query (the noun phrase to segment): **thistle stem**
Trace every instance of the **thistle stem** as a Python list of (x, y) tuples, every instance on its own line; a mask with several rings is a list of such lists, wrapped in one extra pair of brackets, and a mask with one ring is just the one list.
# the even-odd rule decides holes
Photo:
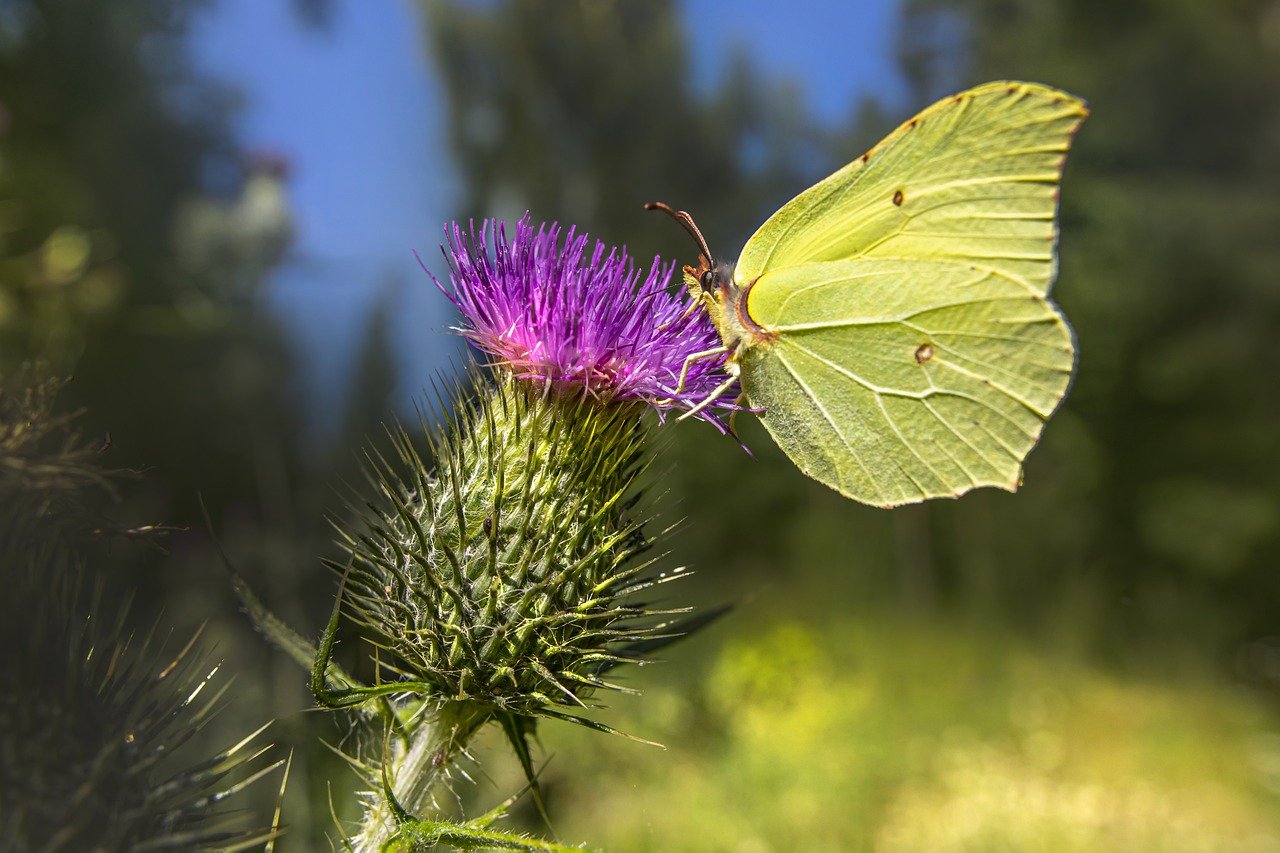
[[(386, 776), (400, 810), (412, 818), (421, 817), (426, 811), (436, 811), (434, 800), (439, 786), (448, 780), (452, 766), (462, 754), (470, 738), (491, 715), (488, 710), (473, 703), (444, 701), (433, 713), (427, 713), (411, 731), (407, 743), (394, 739), (385, 758)], [(357, 853), (377, 853), (396, 837), (401, 822), (396, 805), (390, 803), (381, 788), (366, 810), (359, 835), (351, 839), (351, 849)]]

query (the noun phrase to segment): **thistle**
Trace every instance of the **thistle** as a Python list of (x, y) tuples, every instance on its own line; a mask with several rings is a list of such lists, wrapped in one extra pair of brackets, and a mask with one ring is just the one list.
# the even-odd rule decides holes
[[(508, 240), (502, 223), (485, 223), (478, 234), (454, 224), (447, 230), (452, 292), (436, 282), (464, 316), (466, 324), (457, 330), (490, 358), (492, 363), (535, 385), (608, 402), (649, 404), (661, 417), (669, 410), (691, 410), (724, 380), (723, 360), (702, 359), (685, 364), (688, 356), (718, 347), (721, 340), (706, 314), (687, 298), (674, 298), (669, 291), (673, 266), (662, 267), (657, 257), (646, 273), (637, 268), (625, 253), (570, 230), (561, 246), (557, 226), (533, 228), (527, 217), (518, 222), (514, 239)], [(732, 395), (697, 414), (723, 431), (722, 412), (737, 410)]]
[(384, 664), (397, 676), (420, 682), (424, 693), (522, 716), (555, 715), (555, 706), (585, 706), (581, 694), (608, 685), (594, 673), (622, 659), (605, 650), (646, 630), (630, 623), (645, 611), (619, 603), (629, 594), (653, 582), (641, 577), (648, 563), (635, 560), (652, 544), (631, 512), (633, 487), (641, 468), (643, 434), (633, 406), (599, 406), (579, 398), (553, 399), (511, 377), (501, 377), (474, 402), (458, 401), (451, 427), (429, 439), (438, 468), (433, 474), (404, 431), (395, 434), (400, 465), (378, 464), (377, 479), (385, 510), (369, 516), (366, 534), (349, 542), (354, 567), (347, 585), (351, 610), (397, 658)]
[(0, 850), (229, 850), (259, 847), (275, 833), (244, 827), (244, 814), (223, 807), (228, 797), (281, 765), (260, 766), (265, 746), (252, 746), (256, 733), (210, 757), (183, 746), (204, 729), (218, 707), (217, 666), (194, 649), (196, 640), (170, 650), (151, 633), (135, 639), (128, 628), (128, 607), (105, 607), (101, 584), (87, 585), (58, 558), (33, 558), (26, 563), (5, 565), (6, 586), (0, 611), (0, 781)]
[(57, 411), (56, 399), (66, 381), (47, 375), (45, 368), (27, 365), (9, 374), (0, 372), (0, 558), (14, 559), (29, 548), (38, 550), (52, 543), (64, 545), (80, 542), (105, 526), (105, 522), (91, 506), (95, 497), (114, 494), (115, 484), (125, 473), (101, 468), (99, 449), (84, 441), (75, 428), (77, 414)]
[(132, 636), (128, 607), (105, 601), (102, 582), (86, 583), (79, 572), (84, 552), (113, 530), (92, 506), (119, 475), (98, 466), (97, 451), (74, 432), (74, 416), (57, 414), (53, 401), (61, 383), (29, 370), (0, 378), (0, 662), (0, 849), (53, 851), (239, 849), (262, 845), (274, 831), (245, 829), (240, 815), (221, 807), (229, 796), (280, 764), (258, 769), (263, 749), (249, 747), (256, 734), (212, 756), (196, 752), (186, 743), (203, 730), (217, 708), (216, 666), (196, 650), (196, 639), (179, 648), (157, 640), (154, 626), (144, 638)]
[[(367, 504), (362, 523), (342, 536), (350, 558), (343, 567), (345, 611), (378, 648), (379, 682), (360, 686), (332, 670), (329, 658), (338, 611), (319, 647), (312, 683), (322, 704), (373, 707), (387, 722), (386, 746), (381, 755), (356, 762), (373, 787), (355, 850), (376, 850), (393, 841), (411, 850), (418, 815), (432, 806), (437, 784), (455, 773), (469, 736), (489, 721), (502, 725), (536, 790), (526, 738), (538, 718), (564, 719), (609, 732), (609, 727), (579, 715), (596, 692), (625, 689), (605, 678), (610, 669), (687, 632), (698, 621), (676, 619), (686, 608), (658, 608), (634, 596), (684, 574), (681, 569), (656, 573), (658, 533), (651, 531), (640, 478), (648, 463), (645, 411), (690, 410), (724, 378), (705, 360), (686, 367), (687, 356), (715, 344), (715, 332), (703, 314), (667, 291), (671, 270), (657, 262), (642, 271), (622, 252), (553, 226), (536, 229), (522, 219), (510, 241), (502, 224), (447, 231), (451, 287), (440, 286), (463, 314), (461, 333), (489, 357), (492, 377), (474, 376), (475, 396), (446, 395), (453, 413), (441, 428), (423, 428), (430, 453), (422, 455), (406, 430), (393, 430), (394, 458), (373, 457), (368, 472), (377, 497)], [(722, 429), (723, 403), (698, 413)]]

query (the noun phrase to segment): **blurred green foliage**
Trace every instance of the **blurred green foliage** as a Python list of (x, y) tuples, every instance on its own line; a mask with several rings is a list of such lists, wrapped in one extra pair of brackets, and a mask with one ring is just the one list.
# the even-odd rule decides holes
[[(680, 850), (1265, 850), (1280, 841), (1275, 804), (1280, 792), (1280, 741), (1273, 710), (1257, 698), (1234, 693), (1208, 671), (1183, 669), (1176, 681), (1109, 673), (1070, 653), (1036, 648), (985, 620), (861, 613), (857, 619), (773, 618), (755, 612), (758, 631), (740, 632), (690, 672), (648, 669), (634, 686), (645, 690), (642, 701), (617, 705), (609, 719), (666, 744), (667, 751), (547, 727), (547, 798), (562, 838), (585, 838), (609, 851)], [(516, 781), (509, 771), (497, 780), (500, 788)]]
[(424, 2), (433, 49), (449, 86), (454, 146), (466, 180), (468, 216), (529, 207), (539, 217), (582, 223), (637, 252), (690, 259), (694, 250), (669, 222), (646, 220), (638, 204), (656, 197), (692, 211), (718, 253), (729, 258), (774, 206), (849, 159), (934, 98), (991, 78), (1032, 79), (1086, 96), (1094, 110), (1069, 158), (1063, 190), (1061, 272), (1056, 294), (1080, 336), (1079, 381), (1027, 465), (1026, 484), (1019, 495), (986, 494), (887, 514), (852, 506), (804, 482), (756, 428), (744, 433), (758, 460), (745, 462), (729, 443), (681, 429), (673, 474), (696, 537), (688, 547), (694, 563), (722, 578), (756, 572), (821, 572), (874, 579), (862, 593), (911, 605), (971, 608), (1033, 627), (1053, 612), (1064, 594), (1092, 596), (1098, 612), (1087, 638), (1102, 652), (1119, 655), (1186, 635), (1187, 625), (1218, 649), (1276, 629), (1274, 602), (1280, 593), (1280, 471), (1274, 463), (1280, 395), (1274, 388), (1280, 345), (1267, 331), (1280, 321), (1280, 203), (1280, 34), (1280, 15), (1270, 3), (906, 2), (898, 48), (913, 104), (866, 103), (847, 129), (819, 127), (786, 85), (758, 79), (745, 53), (717, 43), (732, 58), (722, 87), (704, 99), (694, 94), (684, 56), (707, 45), (683, 35), (672, 3), (569, 4), (551, 15), (543, 2), (513, 0), (482, 6), (431, 0)]
[[(738, 603), (713, 634), (670, 651), (673, 663), (645, 671), (643, 698), (618, 701), (607, 722), (669, 743), (668, 753), (545, 726), (546, 747), (561, 754), (543, 775), (562, 837), (634, 849), (813, 848), (1153, 848), (1277, 843), (1280, 553), (1280, 389), (1280, 7), (1269, 0), (904, 0), (898, 53), (912, 102), (864, 101), (837, 127), (815, 121), (797, 84), (764, 77), (745, 49), (687, 29), (674, 0), (421, 0), (425, 41), (445, 87), (450, 140), (463, 191), (459, 215), (561, 219), (644, 257), (693, 258), (686, 235), (640, 205), (658, 199), (692, 211), (719, 255), (732, 259), (751, 230), (791, 195), (851, 159), (932, 98), (996, 77), (1029, 78), (1075, 91), (1094, 108), (1073, 149), (1064, 179), (1059, 300), (1080, 334), (1079, 382), (1028, 462), (1024, 489), (885, 513), (853, 505), (800, 476), (748, 418), (742, 433), (754, 456), (695, 423), (663, 431), (670, 518), (688, 518), (675, 555), (695, 568), (700, 599)], [(391, 303), (375, 314), (339, 435), (323, 448), (301, 446), (297, 371), (260, 296), (276, 254), (187, 252), (182, 223), (193, 202), (234, 207), (246, 163), (227, 130), (235, 95), (192, 73), (183, 42), (199, 0), (12, 0), (0, 12), (0, 371), (36, 355), (74, 373), (65, 404), (87, 407), (86, 431), (112, 437), (106, 464), (146, 470), (116, 512), (124, 523), (186, 525), (170, 553), (114, 551), (110, 569), (120, 588), (139, 587), (138, 612), (167, 608), (181, 627), (203, 621), (239, 680), (223, 732), (243, 731), (274, 713), (298, 749), (286, 814), (294, 849), (316, 849), (328, 820), (328, 782), (342, 810), (343, 771), (313, 744), (328, 724), (308, 714), (302, 675), (246, 628), (201, 529), (199, 495), (240, 570), (291, 624), (317, 629), (333, 586), (316, 559), (330, 548), (323, 513), (385, 409), (394, 378), (385, 340)], [(727, 71), (713, 86), (695, 87), (689, 58), (696, 49), (723, 53)], [(332, 0), (297, 0), (304, 25), (343, 26)], [(487, 760), (504, 797), (516, 767)]]
[[(1020, 494), (987, 493), (887, 513), (853, 505), (801, 477), (754, 424), (742, 431), (754, 459), (705, 429), (674, 430), (671, 471), (661, 480), (689, 521), (677, 555), (694, 563), (708, 602), (740, 597), (713, 663), (644, 678), (645, 699), (616, 709), (645, 737), (675, 732), (664, 756), (548, 731), (548, 788), (561, 791), (564, 838), (595, 838), (623, 849), (1148, 849), (1276, 843), (1275, 702), (1280, 498), (1277, 446), (1280, 297), (1280, 139), (1280, 13), (1274, 3), (906, 0), (897, 48), (912, 103), (864, 102), (845, 128), (818, 125), (786, 84), (759, 78), (744, 50), (681, 31), (674, 2), (563, 4), (509, 0), (484, 5), (424, 0), (430, 42), (449, 89), (454, 149), (469, 191), (463, 213), (477, 217), (531, 209), (536, 217), (579, 223), (644, 255), (691, 260), (695, 250), (670, 222), (646, 220), (638, 205), (655, 198), (691, 210), (718, 254), (731, 259), (747, 236), (780, 202), (852, 158), (931, 100), (991, 78), (1039, 80), (1086, 96), (1094, 110), (1069, 158), (1063, 190), (1059, 299), (1080, 335), (1079, 381), (1029, 461)], [(722, 86), (697, 95), (688, 76), (690, 51), (710, 49), (730, 57)], [(1027, 729), (1007, 709), (1046, 690), (1062, 705), (1052, 727)]]
[[(115, 4), (86, 0), (16, 0), (0, 5), (0, 376), (11, 379), (25, 360), (45, 361), (53, 374), (73, 377), (59, 398), (62, 411), (85, 410), (78, 428), (103, 450), (102, 464), (144, 473), (119, 490), (124, 501), (109, 513), (121, 528), (162, 524), (176, 529), (163, 548), (118, 548), (96, 565), (116, 595), (135, 594), (134, 623), (144, 629), (161, 610), (179, 633), (207, 624), (204, 639), (239, 677), (229, 705), (205, 733), (210, 754), (276, 716), (286, 717), (277, 738), (301, 743), (294, 766), (298, 796), (291, 823), (316, 829), (303, 848), (320, 845), (329, 826), (325, 780), (342, 779), (343, 767), (316, 739), (334, 736), (330, 721), (297, 713), (311, 704), (301, 672), (277, 657), (245, 623), (204, 529), (202, 502), (239, 567), (294, 625), (317, 627), (331, 600), (332, 581), (317, 559), (330, 545), (325, 513), (338, 483), (356, 469), (356, 450), (385, 415), (391, 383), (385, 335), (371, 335), (361, 357), (360, 409), (337, 419), (346, 428), (330, 446), (308, 453), (299, 438), (306, 418), (297, 395), (298, 377), (280, 327), (266, 309), (262, 291), (288, 237), (279, 222), (252, 229), (239, 213), (274, 165), (237, 148), (228, 125), (239, 95), (195, 73), (188, 51), (190, 30), (208, 0), (146, 0)], [(323, 0), (297, 0), (301, 22), (323, 26), (330, 3)]]

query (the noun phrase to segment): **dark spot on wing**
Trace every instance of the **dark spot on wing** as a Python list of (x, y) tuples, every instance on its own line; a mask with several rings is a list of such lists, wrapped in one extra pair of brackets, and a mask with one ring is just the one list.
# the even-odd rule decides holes
[(904, 201), (904, 195), (902, 190), (898, 188), (895, 192), (892, 198), (893, 204), (896, 206), (901, 206)]
[(868, 161), (870, 156), (870, 151), (862, 155), (860, 159), (864, 164)]
[(923, 364), (933, 358), (933, 347), (928, 343), (923, 343), (915, 350), (914, 357), (918, 364)]

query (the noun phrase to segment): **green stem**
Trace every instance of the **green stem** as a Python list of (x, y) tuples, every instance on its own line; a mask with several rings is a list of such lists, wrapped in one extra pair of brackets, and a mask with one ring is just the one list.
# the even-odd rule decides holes
[(384, 766), (387, 785), (394, 796), (394, 802), (382, 791), (366, 809), (360, 833), (351, 840), (351, 848), (357, 853), (378, 853), (396, 836), (405, 817), (418, 818), (435, 809), (435, 793), (448, 774), (448, 770), (461, 754), (470, 738), (492, 715), (488, 709), (467, 702), (445, 702), (422, 718), (412, 729), (407, 742), (396, 737), (388, 743)]

